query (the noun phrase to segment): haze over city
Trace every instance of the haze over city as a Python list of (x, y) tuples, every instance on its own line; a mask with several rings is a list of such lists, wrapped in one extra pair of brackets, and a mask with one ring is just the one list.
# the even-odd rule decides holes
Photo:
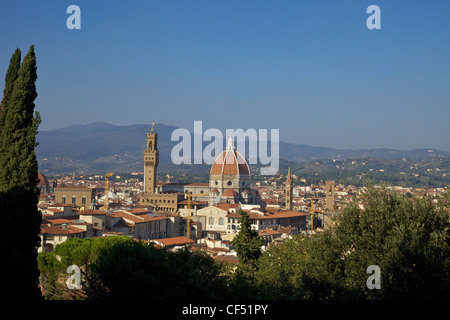
[[(98, 1), (35, 1), (7, 2), (2, 5), (0, 24), (3, 31), (0, 38), (3, 48), (11, 48), (0, 52), (0, 74), (5, 74), (12, 51), (17, 47), (25, 48), (34, 43), (38, 60), (37, 109), (42, 115), (41, 131), (98, 121), (120, 125), (162, 123), (192, 130), (194, 120), (202, 120), (205, 128), (217, 128), (223, 132), (228, 128), (280, 129), (280, 141), (336, 148), (395, 148), (399, 149), (432, 148), (450, 151), (449, 102), (450, 72), (449, 13), (450, 5), (447, 1), (381, 1), (282, 1), (150, 1), (146, 2)], [(366, 27), (367, 7), (376, 3), (381, 9), (381, 30), (370, 30)], [(73, 3), (81, 8), (81, 30), (70, 30), (65, 26), (69, 15), (66, 10)], [(2, 76), (0, 86), (5, 84)]]

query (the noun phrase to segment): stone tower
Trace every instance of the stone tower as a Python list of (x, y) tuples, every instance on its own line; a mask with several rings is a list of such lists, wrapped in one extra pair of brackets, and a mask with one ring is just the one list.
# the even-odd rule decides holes
[(159, 161), (159, 152), (157, 148), (157, 133), (154, 132), (153, 123), (152, 128), (150, 133), (147, 133), (147, 147), (144, 153), (144, 192), (148, 194), (154, 194), (156, 189), (157, 168)]
[(335, 190), (335, 181), (326, 181), (326, 185), (325, 189), (326, 193), (326, 205), (325, 207), (326, 211), (330, 212), (334, 212), (334, 208)]
[(285, 189), (285, 206), (286, 210), (292, 210), (292, 193), (293, 189), (291, 177), (290, 167), (289, 166), (288, 172)]

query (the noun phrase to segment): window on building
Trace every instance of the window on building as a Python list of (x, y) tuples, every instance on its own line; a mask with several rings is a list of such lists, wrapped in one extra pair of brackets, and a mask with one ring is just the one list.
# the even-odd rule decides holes
[(219, 225), (224, 225), (224, 220), (221, 216), (219, 219)]
[(76, 203), (76, 196), (72, 196), (72, 204), (75, 205)]
[(86, 196), (83, 196), (82, 199), (82, 204), (86, 204), (87, 200)]
[(209, 224), (212, 225), (214, 224), (214, 219), (215, 218), (211, 217), (209, 219)]
[(61, 200), (64, 205), (66, 202), (66, 196), (62, 196)]

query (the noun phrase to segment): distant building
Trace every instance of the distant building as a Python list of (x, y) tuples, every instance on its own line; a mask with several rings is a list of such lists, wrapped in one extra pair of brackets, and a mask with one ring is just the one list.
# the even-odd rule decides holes
[(51, 216), (57, 218), (74, 216), (73, 215), (72, 205), (68, 204), (58, 203), (52, 203), (54, 204), (47, 205), (45, 208), (41, 209), (43, 215), (46, 216)]
[(100, 230), (105, 230), (106, 224), (106, 217), (107, 213), (106, 212), (102, 210), (88, 209), (89, 210), (84, 210), (79, 212), (79, 217), (80, 219), (92, 224), (94, 228), (98, 228)]
[(198, 210), (197, 214), (199, 220), (204, 226), (204, 230), (208, 232), (217, 232), (222, 235), (234, 233), (240, 231), (240, 220), (241, 216), (239, 210), (247, 212), (251, 221), (251, 227), (256, 231), (272, 227), (292, 227), (299, 231), (306, 229), (306, 217), (310, 214), (296, 211), (275, 209), (276, 210), (267, 210), (261, 209), (258, 205), (250, 209), (245, 205), (221, 203)]
[(285, 189), (285, 209), (288, 210), (292, 210), (293, 190), (292, 182), (291, 177), (290, 166), (289, 168), (286, 182)]
[(336, 214), (335, 205), (335, 181), (326, 181), (325, 192), (326, 194), (326, 198), (325, 207), (322, 213), (322, 227), (326, 229), (332, 228), (333, 224), (333, 218), (334, 218)]
[(79, 238), (92, 237), (96, 235), (96, 234), (91, 223), (86, 223), (85, 221), (70, 219), (72, 220), (60, 219), (51, 219), (47, 220), (44, 220), (41, 226), (40, 236), (41, 240), (41, 245), (38, 249), (38, 252), (44, 251), (45, 252), (49, 252), (53, 250), (55, 246), (71, 238)]
[(209, 204), (213, 204), (223, 202), (234, 204), (239, 203), (261, 205), (261, 198), (259, 192), (251, 187), (250, 169), (247, 163), (243, 157), (235, 148), (233, 144), (233, 138), (230, 137), (226, 148), (216, 159), (211, 168), (209, 183)]
[(236, 204), (220, 203), (222, 204), (217, 204), (203, 208), (197, 211), (197, 215), (199, 220), (203, 226), (203, 230), (207, 232), (212, 231), (217, 232), (221, 234), (226, 234), (228, 229), (227, 225), (228, 225), (227, 215), (231, 212), (234, 213), (240, 209), (240, 204)]
[(54, 189), (55, 197), (55, 202), (65, 204), (70, 204), (79, 207), (83, 210), (88, 209), (90, 204), (95, 200), (95, 194), (96, 190), (93, 188), (84, 187), (80, 186), (68, 186), (66, 187), (57, 187)]
[(216, 159), (210, 170), (210, 176), (209, 183), (166, 183), (156, 182), (157, 174), (157, 168), (159, 161), (159, 152), (157, 148), (158, 137), (152, 126), (151, 132), (147, 134), (146, 150), (144, 152), (144, 189), (140, 196), (140, 206), (152, 205), (158, 211), (177, 213), (179, 209), (185, 208), (185, 194), (197, 194), (190, 200), (205, 201), (210, 205), (224, 202), (234, 204), (243, 203), (261, 205), (261, 198), (259, 192), (251, 187), (250, 169), (247, 163), (240, 153), (236, 151), (233, 145), (233, 139), (230, 137), (226, 148)]
[(142, 211), (138, 209), (136, 210), (117, 210), (107, 215), (106, 228), (108, 230), (119, 232), (123, 232), (124, 235), (130, 236), (136, 239), (149, 240), (157, 238), (164, 238), (171, 235), (167, 235), (169, 218), (163, 215), (148, 211)]
[(179, 237), (165, 238), (151, 240), (150, 242), (151, 242), (159, 246), (164, 247), (168, 249), (172, 249), (179, 246), (184, 246), (190, 244), (195, 244), (195, 241), (186, 237), (182, 236)]
[(326, 204), (325, 209), (329, 212), (334, 212), (335, 196), (335, 181), (326, 181)]
[(157, 134), (152, 126), (151, 132), (147, 134), (146, 150), (144, 152), (144, 188), (143, 193), (140, 194), (140, 206), (152, 205), (157, 211), (176, 213), (178, 209), (178, 203), (184, 200), (184, 194), (177, 191), (168, 191), (160, 189), (157, 189), (156, 178), (157, 180), (157, 168), (159, 161), (159, 152), (157, 148)]
[(50, 186), (48, 180), (46, 176), (40, 172), (38, 172), (38, 177), (39, 181), (37, 186), (38, 186), (39, 189), (41, 194), (46, 194), (50, 192)]

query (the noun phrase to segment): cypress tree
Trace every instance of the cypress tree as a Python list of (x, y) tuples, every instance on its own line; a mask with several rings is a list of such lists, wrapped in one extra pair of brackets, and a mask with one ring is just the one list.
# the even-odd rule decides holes
[(239, 212), (241, 216), (240, 231), (234, 238), (231, 243), (235, 247), (238, 258), (240, 263), (252, 264), (257, 261), (261, 254), (261, 247), (263, 243), (257, 232), (251, 228), (251, 221), (247, 212), (240, 210)]
[(10, 187), (15, 186), (21, 186), (27, 189), (31, 190), (36, 188), (38, 176), (37, 161), (34, 150), (37, 144), (35, 138), (40, 120), (40, 114), (34, 111), (35, 106), (34, 101), (37, 96), (35, 83), (37, 78), (36, 67), (36, 59), (34, 51), (34, 46), (31, 46), (29, 51), (25, 57), (21, 66), (10, 97), (9, 97), (4, 119), (4, 125), (2, 130), (0, 139), (3, 146), (4, 146), (0, 164), (0, 190), (6, 190)]
[[(0, 159), (0, 234), (2, 238), (0, 246), (2, 261), (2, 275), (12, 281), (6, 281), (6, 290), (9, 294), (8, 298), (35, 299), (41, 297), (38, 285), (39, 272), (37, 266), (37, 252), (40, 242), (39, 234), (42, 217), (37, 207), (39, 192), (37, 187), (38, 179), (38, 166), (35, 153), (37, 128), (40, 122), (40, 114), (34, 111), (35, 105), (34, 101), (37, 95), (35, 82), (37, 78), (34, 46), (30, 46), (29, 51), (25, 57), (15, 79), (12, 92), (10, 91), (11, 83), (8, 83), (8, 91), (5, 83), (5, 91), (9, 93), (2, 101), (6, 101), (3, 120), (4, 124), (0, 133), (0, 144), (2, 148)], [(17, 67), (10, 66), (11, 70)]]
[[(10, 60), (10, 63), (6, 74), (5, 81), (5, 87), (3, 93), (3, 97), (0, 104), (0, 136), (3, 128), (5, 124), (5, 118), (6, 110), (8, 106), (8, 103), (12, 94), (14, 84), (18, 76), (18, 72), (20, 68), (21, 58), (21, 51), (17, 48)], [(0, 142), (0, 155), (2, 154), (2, 150), (1, 139)]]

